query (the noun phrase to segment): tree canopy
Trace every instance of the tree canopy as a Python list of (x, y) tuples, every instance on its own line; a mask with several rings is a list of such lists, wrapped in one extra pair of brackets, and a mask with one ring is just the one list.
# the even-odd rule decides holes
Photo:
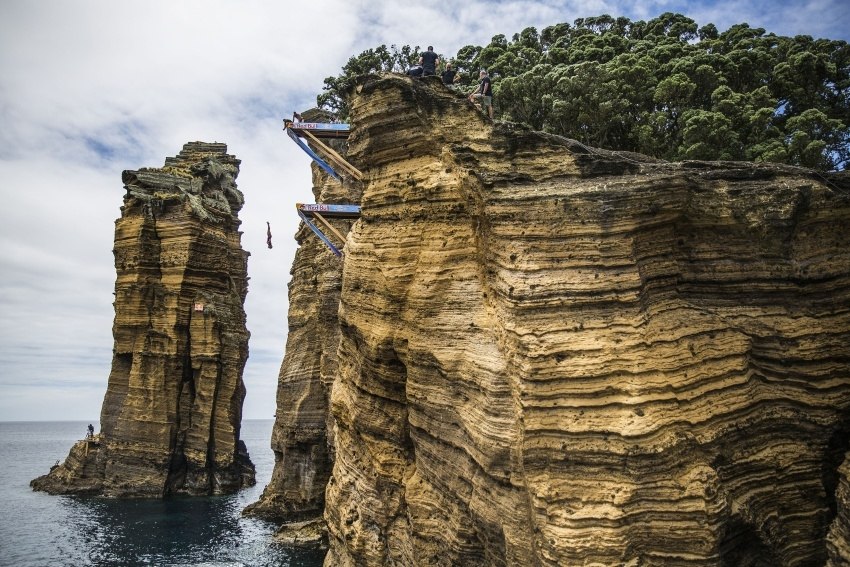
[[(821, 170), (846, 169), (850, 161), (850, 45), (844, 41), (813, 38), (809, 36), (782, 37), (742, 23), (721, 32), (712, 24), (701, 26), (682, 14), (667, 13), (646, 22), (602, 15), (549, 26), (539, 32), (531, 26), (510, 37), (495, 35), (487, 46), (464, 45), (451, 60), (461, 75), (460, 88), (469, 93), (475, 86), (480, 67), (490, 71), (497, 113), (503, 119), (525, 123), (533, 128), (573, 138), (592, 146), (643, 153), (668, 160), (688, 159), (765, 161), (803, 166)], [(318, 105), (347, 117), (346, 95), (354, 77), (371, 72), (403, 72), (418, 60), (420, 47), (382, 45), (350, 59), (339, 76), (325, 79), (324, 92), (317, 97)]]

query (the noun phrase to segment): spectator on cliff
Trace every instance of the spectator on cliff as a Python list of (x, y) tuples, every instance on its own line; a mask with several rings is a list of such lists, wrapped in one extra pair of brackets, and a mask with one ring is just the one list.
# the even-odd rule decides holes
[(470, 102), (476, 105), (492, 119), (493, 118), (492, 95), (492, 86), (487, 70), (481, 69), (479, 76), (479, 84), (476, 90), (471, 93), (468, 98)]
[(88, 430), (86, 438), (89, 439), (93, 439), (94, 433), (94, 428), (92, 424), (89, 424), (87, 430)]
[(423, 69), (423, 75), (426, 76), (436, 75), (436, 69), (439, 62), (439, 57), (433, 50), (433, 46), (428, 46), (427, 50), (420, 56), (419, 63)]
[(448, 86), (452, 86), (456, 78), (456, 72), (453, 68), (452, 63), (447, 63), (446, 67), (441, 76), (443, 84)]

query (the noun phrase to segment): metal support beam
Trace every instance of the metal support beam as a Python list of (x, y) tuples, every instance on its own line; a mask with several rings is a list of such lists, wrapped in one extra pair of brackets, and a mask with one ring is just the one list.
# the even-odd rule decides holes
[(286, 130), (290, 138), (321, 167), (330, 175), (336, 179), (342, 181), (340, 177), (333, 168), (320, 157), (304, 142), (295, 134), (293, 129), (287, 128)]
[(334, 150), (322, 142), (309, 131), (305, 129), (302, 133), (314, 146), (314, 148), (322, 152), (327, 159), (356, 179), (361, 180), (363, 176), (361, 172), (341, 156)]
[(318, 212), (314, 212), (313, 217), (317, 219), (325, 228), (329, 230), (343, 243), (345, 242), (346, 238), (334, 227), (320, 214)]
[(341, 257), (342, 253), (322, 232), (301, 210), (298, 210), (298, 214), (304, 222), (336, 256)]

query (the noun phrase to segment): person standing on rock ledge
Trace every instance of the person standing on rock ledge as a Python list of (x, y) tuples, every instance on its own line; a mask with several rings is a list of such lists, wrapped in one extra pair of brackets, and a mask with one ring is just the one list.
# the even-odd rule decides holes
[(87, 434), (86, 438), (89, 439), (93, 439), (94, 435), (94, 428), (92, 424), (89, 424), (87, 428)]
[(456, 72), (453, 68), (451, 63), (447, 63), (444, 71), (441, 76), (443, 84), (447, 86), (451, 87), (455, 81), (456, 77)]
[(488, 73), (485, 69), (481, 69), (479, 76), (480, 82), (478, 88), (469, 95), (468, 100), (478, 106), (480, 105), (481, 110), (487, 114), (492, 121), (493, 117), (492, 96), (492, 88), (490, 79)]
[(431, 76), (436, 74), (436, 68), (439, 62), (439, 57), (433, 50), (433, 46), (428, 46), (427, 50), (421, 56), (419, 62), (423, 69), (423, 76)]

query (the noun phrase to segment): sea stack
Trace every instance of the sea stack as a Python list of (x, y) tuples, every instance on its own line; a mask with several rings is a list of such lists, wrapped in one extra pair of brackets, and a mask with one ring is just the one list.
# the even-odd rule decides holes
[(167, 158), (163, 167), (122, 172), (126, 192), (120, 218), (116, 222), (114, 253), (116, 270), (113, 362), (101, 413), (101, 432), (74, 445), (64, 463), (31, 482), (34, 489), (59, 494), (94, 494), (111, 497), (161, 497), (178, 494), (201, 495), (232, 492), (254, 482), (254, 467), (239, 436), (245, 388), (241, 377), (248, 354), (248, 334), (243, 304), (247, 291), (247, 252), (242, 249), (239, 214), (244, 198), (235, 183), (241, 161), (228, 154), (225, 143), (187, 143), (176, 157)]

